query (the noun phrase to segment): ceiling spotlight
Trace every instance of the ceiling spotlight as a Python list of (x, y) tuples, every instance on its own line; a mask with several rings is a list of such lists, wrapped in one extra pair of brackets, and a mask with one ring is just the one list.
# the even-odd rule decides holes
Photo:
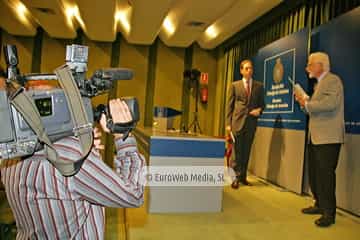
[(219, 33), (215, 26), (213, 25), (209, 26), (205, 31), (205, 34), (210, 38), (215, 38), (217, 37)]
[(18, 3), (16, 7), (16, 9), (19, 15), (22, 14), (20, 15), (25, 15), (27, 11), (27, 9), (23, 3), (19, 2)]
[(75, 15), (76, 11), (77, 10), (73, 7), (68, 6), (68, 7), (65, 8), (65, 12), (67, 20), (67, 24), (72, 28), (74, 27), (73, 23), (73, 19)]
[(66, 14), (68, 18), (73, 18), (78, 12), (78, 11), (77, 7), (68, 7), (66, 10)]
[(72, 21), (74, 17), (75, 18), (82, 28), (85, 30), (85, 25), (80, 15), (79, 10), (77, 6), (70, 6), (66, 7), (66, 10), (65, 10), (68, 21), (68, 24), (73, 27)]
[(33, 20), (26, 6), (19, 0), (11, 0), (13, 1), (7, 0), (9, 1), (4, 1), (4, 2), (11, 10), (15, 15), (20, 22), (28, 28), (33, 30), (34, 28), (35, 22), (31, 21)]
[(172, 22), (169, 17), (166, 17), (163, 23), (163, 26), (166, 32), (170, 35), (172, 35), (175, 31), (175, 27), (173, 23)]
[(130, 31), (130, 27), (129, 18), (131, 8), (129, 8), (125, 10), (118, 10), (115, 15), (115, 21), (120, 23), (126, 32), (127, 33), (131, 32)]
[(26, 22), (28, 21), (26, 17), (28, 12), (28, 11), (26, 7), (22, 2), (18, 1), (16, 4), (15, 9), (18, 16), (21, 20), (21, 21)]

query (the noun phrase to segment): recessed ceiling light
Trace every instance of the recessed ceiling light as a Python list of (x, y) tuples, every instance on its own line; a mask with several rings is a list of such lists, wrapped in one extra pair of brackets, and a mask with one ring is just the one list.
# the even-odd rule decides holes
[(214, 25), (212, 25), (208, 27), (205, 31), (206, 35), (210, 38), (215, 38), (217, 37), (219, 33), (217, 29)]
[(172, 22), (169, 17), (166, 17), (163, 23), (163, 26), (166, 32), (170, 35), (172, 35), (175, 31), (175, 27), (173, 23)]
[(75, 4), (75, 6), (70, 6), (66, 7), (66, 10), (65, 10), (69, 25), (72, 26), (73, 26), (72, 23), (73, 18), (75, 18), (82, 28), (84, 31), (85, 29), (85, 25), (80, 15), (80, 13), (78, 8)]
[(130, 31), (131, 25), (130, 27), (129, 17), (131, 9), (132, 8), (128, 8), (124, 10), (119, 10), (116, 12), (115, 17), (116, 22), (119, 22), (127, 33), (131, 32)]
[(27, 20), (26, 16), (28, 11), (25, 5), (19, 1), (16, 5), (16, 11), (19, 18), (24, 22), (28, 21)]
[(73, 18), (77, 13), (77, 8), (75, 7), (68, 7), (66, 10), (66, 14), (68, 18)]

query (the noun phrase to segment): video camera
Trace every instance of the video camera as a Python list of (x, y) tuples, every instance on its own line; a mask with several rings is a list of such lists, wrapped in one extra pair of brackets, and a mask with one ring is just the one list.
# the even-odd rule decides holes
[[(75, 135), (79, 132), (70, 113), (73, 110), (66, 98), (67, 93), (65, 89), (57, 88), (52, 88), (47, 90), (25, 89), (27, 81), (48, 80), (59, 80), (57, 74), (39, 74), (21, 75), (18, 66), (18, 59), (16, 47), (12, 45), (6, 45), (4, 48), (4, 53), (7, 66), (7, 72), (6, 87), (11, 83), (16, 83), (19, 87), (16, 91), (10, 94), (7, 87), (4, 89), (0, 89), (0, 118), (2, 122), (0, 125), (0, 159), (7, 159), (32, 155), (35, 151), (39, 150), (43, 147), (43, 143), (39, 141), (39, 137), (24, 118), (23, 114), (19, 113), (12, 102), (12, 96), (24, 91), (26, 95), (31, 97), (41, 118), (42, 126), (52, 142), (64, 137)], [(127, 103), (132, 116), (132, 121), (127, 123), (117, 124), (113, 124), (107, 105), (101, 105), (94, 109), (92, 108), (90, 98), (100, 94), (112, 88), (113, 81), (118, 80), (130, 80), (133, 76), (132, 70), (123, 68), (114, 68), (98, 70), (88, 79), (86, 78), (88, 55), (88, 47), (79, 45), (69, 45), (66, 49), (66, 68), (70, 68), (72, 77), (75, 81), (77, 88), (76, 92), (80, 93), (82, 101), (89, 123), (80, 127), (91, 132), (94, 121), (99, 121), (101, 114), (105, 113), (108, 119), (107, 126), (112, 132), (124, 134), (124, 139), (135, 126), (139, 119), (139, 112), (137, 99), (128, 97), (122, 99)]]

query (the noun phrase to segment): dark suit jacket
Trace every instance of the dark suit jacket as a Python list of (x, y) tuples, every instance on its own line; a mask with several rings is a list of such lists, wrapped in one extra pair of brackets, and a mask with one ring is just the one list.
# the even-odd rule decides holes
[(227, 105), (226, 116), (226, 124), (231, 126), (232, 132), (240, 131), (243, 127), (246, 120), (252, 126), (256, 129), (257, 122), (257, 118), (250, 115), (249, 114), (250, 111), (256, 108), (260, 108), (264, 109), (264, 91), (262, 83), (253, 80), (252, 82), (250, 99), (247, 97), (243, 81), (239, 80), (234, 82), (233, 82), (229, 90)]

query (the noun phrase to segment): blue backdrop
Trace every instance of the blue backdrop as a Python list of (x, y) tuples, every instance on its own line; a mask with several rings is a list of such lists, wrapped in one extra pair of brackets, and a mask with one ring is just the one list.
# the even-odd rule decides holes
[(311, 36), (311, 52), (318, 51), (323, 51), (329, 54), (331, 63), (331, 71), (340, 76), (344, 83), (345, 103), (345, 115), (346, 133), (360, 134), (360, 78), (360, 12), (360, 8), (356, 8), (350, 12), (337, 18), (332, 21), (313, 30)]
[(265, 93), (265, 108), (263, 113), (259, 120), (258, 126), (293, 129), (305, 129), (306, 123), (306, 117), (295, 100), (293, 94), (293, 87), (289, 80), (300, 83), (306, 91), (308, 87), (308, 80), (305, 72), (305, 68), (307, 61), (308, 42), (309, 36), (309, 30), (306, 28), (298, 32), (280, 39), (266, 46), (258, 51), (257, 55), (253, 58), (254, 66), (254, 79), (263, 82)]

